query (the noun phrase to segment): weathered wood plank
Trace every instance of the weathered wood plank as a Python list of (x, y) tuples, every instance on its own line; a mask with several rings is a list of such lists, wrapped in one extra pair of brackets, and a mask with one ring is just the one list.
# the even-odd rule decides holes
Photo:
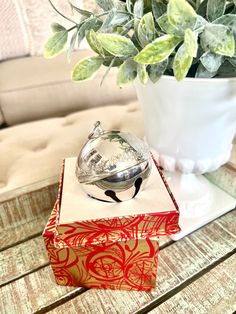
[(233, 210), (230, 215), (225, 215), (221, 217), (221, 219), (216, 221), (219, 225), (233, 235), (236, 236), (236, 210)]
[(229, 194), (234, 197), (236, 197), (236, 166), (233, 162), (229, 162), (229, 163), (221, 167), (215, 171), (208, 173), (205, 174), (205, 177), (211, 182)]
[(57, 196), (58, 186), (56, 183), (55, 185), (44, 187), (39, 190), (24, 194), (12, 199), (8, 200), (4, 202), (0, 203), (0, 214), (1, 212), (0, 221), (0, 227), (6, 229), (10, 227), (8, 226), (14, 225), (18, 226), (24, 221), (26, 221), (39, 214), (43, 211), (47, 210), (52, 207), (55, 202)]
[(48, 264), (48, 258), (46, 250), (44, 246), (44, 242), (42, 237), (35, 238), (5, 250), (0, 253), (0, 270), (1, 268), (0, 286), (5, 284), (38, 268)]
[(10, 202), (10, 201), (18, 198), (23, 197), (23, 198), (29, 194), (34, 194), (34, 192), (40, 191), (44, 188), (46, 188), (46, 189), (57, 185), (58, 188), (59, 180), (59, 175), (58, 175), (39, 181), (35, 182), (31, 184), (23, 186), (19, 188), (5, 192), (0, 194), (0, 203)]
[[(109, 290), (105, 291), (92, 289), (62, 305), (51, 311), (50, 313), (60, 314), (65, 313), (74, 313), (74, 308), (79, 313), (120, 313), (133, 313), (140, 310), (163, 296), (184, 283), (190, 280), (203, 270), (213, 265), (221, 258), (232, 252), (236, 246), (236, 237), (219, 226), (216, 222), (213, 222), (185, 238), (168, 246), (159, 252), (159, 265), (157, 287), (156, 291), (150, 293), (119, 291), (113, 291)], [(228, 224), (232, 223), (232, 217), (233, 213), (229, 213), (229, 219)]]
[(53, 178), (25, 187), (9, 192), (0, 196), (0, 250), (31, 237), (36, 234), (41, 232), (45, 225), (50, 212), (52, 209), (56, 199), (57, 198), (58, 188), (57, 178)]
[[(58, 183), (51, 184), (45, 185), (37, 183), (37, 184), (29, 186), (28, 189), (24, 188), (18, 189), (14, 192), (11, 193), (12, 198), (8, 199), (2, 195), (0, 197), (0, 225), (1, 231), (8, 229), (11, 225), (18, 226), (23, 222), (28, 220), (46, 210), (52, 209), (53, 206), (57, 197), (58, 189)], [(18, 193), (22, 190), (25, 192), (21, 194)]]
[(41, 307), (44, 307), (51, 303), (58, 302), (62, 299), (79, 292), (84, 289), (80, 288), (68, 287), (56, 285), (51, 269), (48, 265), (47, 267), (41, 269), (7, 285), (2, 287), (0, 290), (0, 313), (5, 314), (13, 313), (20, 314), (32, 313), (36, 311), (40, 310)]
[(20, 242), (21, 242), (38, 235), (41, 234), (45, 226), (49, 216), (51, 212), (51, 208), (50, 210), (44, 211), (38, 215), (33, 217), (32, 218), (25, 221), (22, 221), (20, 225), (11, 225), (0, 233), (0, 250), (3, 250)]
[(236, 278), (235, 274), (236, 266), (236, 254), (223, 262), (178, 293), (160, 305), (149, 313), (152, 314), (156, 313), (161, 314), (186, 314), (190, 313), (195, 314), (204, 314), (215, 313), (230, 314), (236, 311)]

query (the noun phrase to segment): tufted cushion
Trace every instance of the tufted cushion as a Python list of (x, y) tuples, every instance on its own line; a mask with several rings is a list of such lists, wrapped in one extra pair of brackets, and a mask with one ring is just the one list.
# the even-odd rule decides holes
[[(7, 124), (10, 125), (56, 116), (62, 116), (72, 112), (93, 107), (108, 105), (116, 103), (123, 104), (132, 99), (136, 98), (134, 90), (131, 85), (119, 90), (116, 84), (116, 78), (117, 68), (112, 68), (102, 86), (100, 85), (103, 75), (107, 68), (103, 67), (94, 79), (89, 81), (79, 83), (71, 82), (70, 73), (76, 63), (82, 58), (92, 53), (86, 50), (82, 51), (78, 51), (74, 53), (72, 62), (69, 64), (66, 58), (66, 54), (62, 54), (54, 59), (47, 60), (42, 57), (21, 58), (0, 63), (0, 109)], [(1, 122), (1, 113), (0, 115), (0, 124)]]
[(2, 193), (58, 174), (60, 170), (60, 166), (63, 158), (77, 155), (82, 145), (86, 140), (88, 135), (92, 128), (95, 121), (100, 119), (105, 129), (121, 129), (125, 131), (129, 131), (141, 137), (143, 133), (141, 112), (139, 111), (137, 101), (124, 106), (118, 105), (96, 108), (74, 113), (62, 118), (54, 118), (33, 122), (23, 124), (0, 130), (0, 150), (1, 154), (0, 163), (0, 193)]

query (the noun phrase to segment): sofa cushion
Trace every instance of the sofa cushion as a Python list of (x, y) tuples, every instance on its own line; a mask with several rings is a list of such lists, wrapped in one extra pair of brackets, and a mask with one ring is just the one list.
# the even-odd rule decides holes
[(64, 117), (47, 119), (39, 121), (26, 123), (0, 130), (0, 149), (1, 153), (0, 164), (0, 193), (24, 186), (49, 177), (59, 174), (61, 163), (64, 158), (77, 155), (92, 129), (95, 121), (99, 120), (102, 122), (104, 129), (114, 129), (132, 132), (141, 138), (143, 134), (142, 121), (142, 116), (138, 106), (137, 102), (132, 102), (126, 106), (118, 105), (103, 107), (81, 111)]
[(101, 87), (101, 80), (107, 68), (103, 67), (94, 80), (77, 83), (71, 81), (70, 73), (75, 63), (92, 52), (85, 50), (75, 52), (71, 63), (69, 65), (65, 53), (53, 59), (47, 60), (42, 57), (32, 57), (15, 59), (0, 63), (0, 105), (5, 121), (8, 125), (12, 125), (24, 122), (56, 116), (62, 116), (72, 112), (84, 109), (116, 103), (123, 104), (132, 99), (136, 98), (134, 90), (132, 86), (128, 86), (123, 89), (119, 89), (116, 85), (116, 78), (117, 68), (112, 69)]

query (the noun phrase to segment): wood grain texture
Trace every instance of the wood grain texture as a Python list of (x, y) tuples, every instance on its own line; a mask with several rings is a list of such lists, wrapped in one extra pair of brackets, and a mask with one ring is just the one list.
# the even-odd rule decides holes
[(32, 313), (41, 309), (41, 308), (60, 300), (61, 298), (65, 298), (69, 295), (74, 293), (75, 289), (78, 293), (82, 288), (78, 288), (70, 287), (60, 286), (56, 284), (50, 267), (48, 266), (24, 277), (5, 286), (0, 289), (0, 313), (5, 314), (13, 313), (20, 314)]
[(38, 235), (41, 234), (45, 226), (49, 216), (51, 212), (51, 208), (50, 210), (44, 211), (38, 215), (30, 218), (28, 220), (22, 221), (20, 225), (10, 225), (9, 228), (5, 229), (1, 232), (0, 233), (0, 250), (3, 250), (9, 247)]
[(221, 167), (215, 171), (205, 174), (205, 177), (211, 182), (229, 194), (234, 197), (236, 197), (236, 169), (235, 165), (232, 164), (234, 163), (228, 163), (228, 164)]
[(10, 199), (0, 202), (0, 228), (5, 230), (9, 228), (9, 226), (15, 225), (19, 225), (23, 222), (28, 220), (46, 210), (52, 209), (53, 206), (57, 197), (58, 189), (58, 183), (51, 185), (42, 187), (36, 190), (14, 197), (14, 196)]
[(232, 212), (227, 215), (222, 216), (220, 219), (216, 220), (216, 223), (220, 225), (223, 228), (229, 233), (230, 233), (234, 236), (236, 236), (236, 212), (235, 208)]
[(43, 189), (44, 187), (47, 190), (48, 187), (52, 186), (56, 186), (56, 184), (58, 188), (59, 180), (59, 175), (35, 182), (31, 184), (23, 186), (19, 188), (5, 192), (0, 194), (0, 203), (8, 202), (17, 198), (23, 197), (29, 194), (31, 194), (38, 191)]
[(1, 195), (0, 212), (0, 250), (31, 237), (42, 231), (45, 225), (57, 197), (58, 189), (58, 183), (54, 183), (55, 179), (56, 178), (37, 183), (33, 185), (7, 193), (7, 195)]
[(38, 268), (48, 264), (48, 258), (43, 239), (42, 237), (35, 238), (5, 250), (0, 253), (0, 270), (1, 268), (0, 286), (6, 283), (26, 274)]
[(236, 255), (229, 258), (204, 275), (168, 300), (149, 313), (152, 314), (186, 314), (190, 313), (195, 314), (230, 314), (236, 311), (236, 278), (235, 274), (236, 266)]
[[(92, 289), (75, 298), (51, 311), (50, 313), (60, 314), (67, 313), (88, 313), (92, 314), (99, 313), (116, 313), (124, 314), (133, 313), (136, 311), (142, 311), (145, 307), (159, 299), (166, 294), (175, 289), (192, 278), (203, 270), (217, 262), (221, 258), (232, 252), (236, 246), (236, 237), (229, 233), (216, 222), (213, 222), (185, 238), (166, 247), (159, 252), (159, 264), (157, 286), (156, 291), (148, 293), (138, 292), (134, 291), (130, 292), (125, 291), (97, 290)], [(227, 215), (228, 225), (232, 224), (232, 218), (236, 214), (232, 212)], [(222, 218), (218, 219), (220, 223)]]

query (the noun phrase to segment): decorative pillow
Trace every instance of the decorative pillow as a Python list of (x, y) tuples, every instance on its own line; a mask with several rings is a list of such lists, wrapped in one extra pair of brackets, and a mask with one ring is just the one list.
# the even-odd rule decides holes
[[(1, 34), (0, 39), (0, 60), (3, 60), (11, 58), (30, 55), (30, 56), (41, 55), (42, 53), (43, 44), (50, 33), (50, 26), (52, 22), (57, 22), (69, 27), (72, 25), (56, 13), (51, 6), (48, 0), (1, 0), (0, 11), (1, 20), (0, 21), (0, 30)], [(63, 12), (70, 17), (72, 13), (69, 3), (67, 1), (57, 0), (53, 0), (53, 3)], [(94, 6), (95, 1), (79, 0), (72, 2), (82, 8), (84, 3), (87, 8)]]

